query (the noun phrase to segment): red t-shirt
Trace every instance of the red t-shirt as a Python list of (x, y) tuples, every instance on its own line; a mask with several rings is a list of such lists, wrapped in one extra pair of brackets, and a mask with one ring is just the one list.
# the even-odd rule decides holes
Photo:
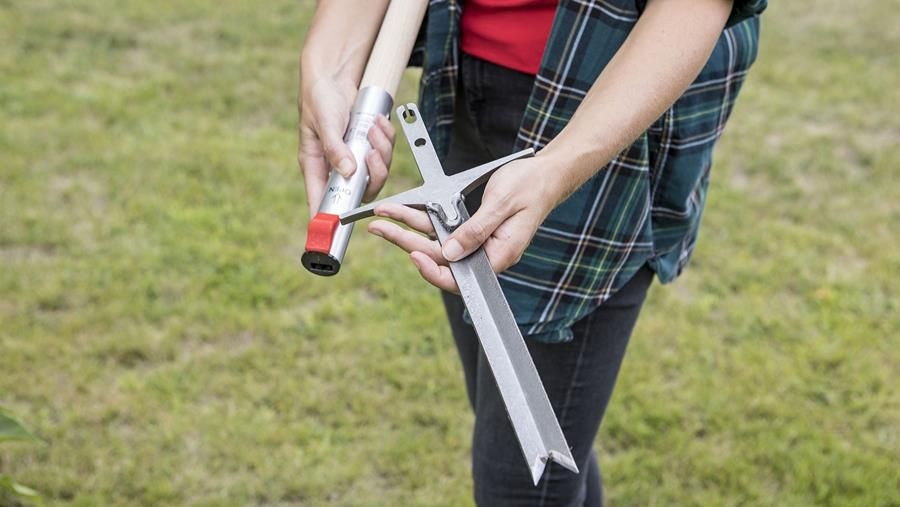
[(466, 0), (463, 4), (461, 26), (461, 51), (502, 66), (530, 74), (537, 74), (550, 32), (558, 0)]

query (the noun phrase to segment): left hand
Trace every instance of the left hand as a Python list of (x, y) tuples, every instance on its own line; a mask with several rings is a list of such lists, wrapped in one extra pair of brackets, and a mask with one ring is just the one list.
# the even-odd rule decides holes
[(447, 263), (463, 258), (483, 245), (495, 272), (501, 272), (518, 262), (539, 226), (559, 201), (546, 180), (554, 173), (544, 166), (539, 156), (511, 162), (497, 170), (487, 183), (480, 208), (471, 218), (454, 231), (442, 247), (434, 238), (434, 230), (426, 212), (395, 204), (385, 204), (375, 208), (375, 215), (396, 220), (425, 235), (421, 235), (384, 220), (372, 221), (368, 227), (368, 232), (383, 238), (407, 252), (423, 278), (436, 287), (459, 294), (459, 290)]

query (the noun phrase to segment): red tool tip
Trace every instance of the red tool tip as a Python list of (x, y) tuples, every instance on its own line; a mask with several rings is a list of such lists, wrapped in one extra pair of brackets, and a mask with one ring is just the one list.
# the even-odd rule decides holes
[(339, 223), (339, 216), (334, 214), (324, 213), (317, 213), (309, 223), (307, 240), (305, 250), (308, 252), (312, 251), (327, 254), (330, 252), (334, 233)]

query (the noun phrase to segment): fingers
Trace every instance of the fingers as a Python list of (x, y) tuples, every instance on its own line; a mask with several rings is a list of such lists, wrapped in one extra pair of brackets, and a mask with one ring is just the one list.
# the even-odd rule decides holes
[(431, 240), (421, 235), (401, 227), (396, 224), (383, 220), (377, 220), (370, 223), (367, 228), (368, 232), (375, 235), (383, 238), (409, 253), (414, 251), (418, 251), (430, 256), (434, 263), (447, 264), (441, 253), (440, 247), (437, 241)]
[(373, 200), (384, 185), (388, 176), (388, 168), (378, 151), (373, 149), (368, 152), (366, 156), (366, 162), (369, 175), (369, 180), (362, 201), (367, 202)]
[(394, 137), (394, 128), (386, 117), (378, 115), (376, 119), (375, 123), (368, 133), (368, 139), (373, 148), (379, 153), (386, 166), (390, 166), (392, 156)]
[(479, 209), (472, 217), (453, 232), (443, 246), (443, 256), (450, 261), (456, 261), (468, 255), (488, 240), (492, 234), (508, 216), (502, 209), (486, 198)]
[(325, 158), (330, 165), (339, 173), (346, 178), (350, 177), (356, 170), (356, 163), (350, 150), (344, 141), (342, 136), (343, 132), (343, 127), (339, 126), (327, 116), (319, 117), (319, 126), (317, 132), (323, 146)]
[(378, 206), (375, 210), (375, 215), (391, 219), (402, 222), (409, 227), (431, 237), (434, 237), (434, 228), (426, 212), (398, 204), (386, 203)]
[[(383, 238), (409, 253), (411, 259), (423, 278), (436, 287), (458, 294), (459, 290), (443, 255), (438, 242), (384, 220), (375, 220), (368, 225), (368, 232)], [(413, 228), (422, 232), (429, 232), (433, 234), (433, 228), (425, 212), (400, 205), (387, 203), (376, 208), (376, 215), (400, 221)]]
[(317, 137), (310, 129), (300, 128), (300, 147), (298, 153), (298, 161), (304, 176), (304, 183), (311, 217), (317, 211), (327, 183), (328, 173), (328, 165), (324, 158), (322, 149)]
[[(300, 151), (298, 158), (304, 170), (304, 177), (307, 183), (307, 197), (312, 213), (318, 206), (326, 183), (329, 168), (333, 168), (346, 178), (350, 176), (356, 171), (356, 164), (351, 152), (328, 119), (322, 119), (317, 129), (302, 127), (300, 137)], [(375, 125), (369, 131), (368, 138), (373, 147), (366, 156), (369, 179), (363, 200), (367, 202), (372, 200), (383, 186), (387, 179), (391, 160), (395, 129), (384, 116), (377, 116)]]
[(451, 271), (449, 267), (437, 264), (430, 256), (418, 251), (413, 251), (409, 256), (423, 278), (434, 286), (459, 295), (459, 290)]
[(377, 116), (375, 123), (368, 133), (368, 139), (373, 148), (365, 155), (369, 174), (369, 180), (363, 200), (368, 202), (376, 196), (383, 186), (388, 176), (392, 156), (394, 128), (384, 116)]
[(395, 138), (396, 133), (395, 129), (389, 119), (386, 116), (380, 115), (376, 118), (376, 124), (380, 126), (393, 145)]

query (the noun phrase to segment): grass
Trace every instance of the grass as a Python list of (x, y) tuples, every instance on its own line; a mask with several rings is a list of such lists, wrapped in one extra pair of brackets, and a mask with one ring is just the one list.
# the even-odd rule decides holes
[[(436, 293), (420, 280), (403, 254), (357, 231), (342, 275), (328, 280), (308, 276), (298, 265), (307, 217), (302, 182), (295, 164), (297, 58), (312, 2), (65, 2), (0, 0), (0, 403), (16, 412), (48, 445), (8, 444), (0, 452), (0, 472), (40, 491), (49, 505), (453, 505), (470, 503), (469, 448), (471, 421), (457, 360)], [(652, 288), (598, 442), (611, 505), (791, 505), (884, 506), (900, 504), (900, 395), (900, 303), (900, 182), (900, 75), (900, 27), (889, 1), (773, 2), (764, 19), (762, 50), (720, 147), (699, 247), (688, 272), (675, 285)], [(416, 171), (401, 145), (388, 193), (413, 185)], [(411, 78), (402, 99), (415, 98)]]

